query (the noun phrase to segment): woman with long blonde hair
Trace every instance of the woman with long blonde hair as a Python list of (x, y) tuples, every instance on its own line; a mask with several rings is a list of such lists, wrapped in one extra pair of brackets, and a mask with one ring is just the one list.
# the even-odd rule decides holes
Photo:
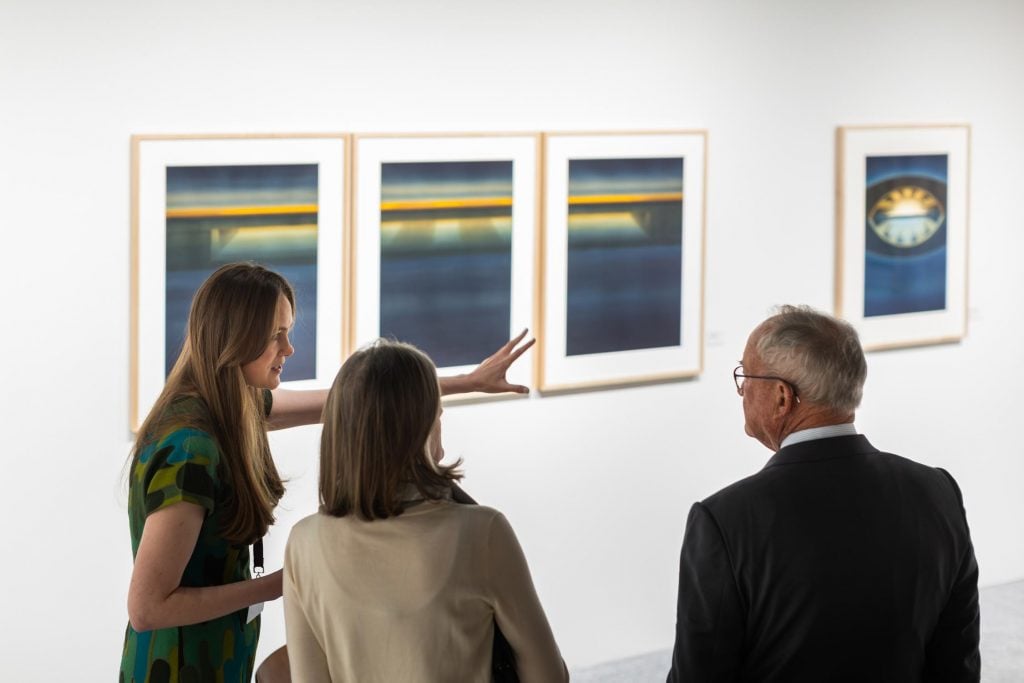
[(426, 355), (409, 345), (382, 339), (350, 356), (337, 376), (325, 404), (320, 464), (320, 512), (300, 521), (291, 532), (285, 554), (284, 585), (286, 628), (292, 680), (310, 683), (341, 681), (491, 682), (493, 633), (497, 623), (511, 646), (520, 681), (553, 683), (569, 677), (535, 590), (524, 555), (507, 519), (493, 508), (454, 502), (460, 462), (442, 465), (440, 388), (434, 365)]
[[(280, 391), (281, 369), (294, 352), (289, 337), (294, 322), (295, 294), (284, 277), (253, 263), (223, 265), (200, 286), (192, 302), (184, 346), (157, 401), (140, 428), (132, 453), (129, 474), (129, 519), (134, 563), (128, 595), (129, 624), (126, 629), (119, 679), (122, 683), (159, 683), (177, 681), (250, 681), (261, 621), (248, 608), (282, 596), (282, 571), (251, 578), (249, 546), (260, 540), (274, 520), (273, 510), (285, 491), (268, 446), (266, 430), (319, 422), (327, 391)], [(505, 370), (532, 342), (519, 346), (520, 334), (469, 374), (442, 381), (446, 394), (467, 391), (526, 391), (505, 381)]]

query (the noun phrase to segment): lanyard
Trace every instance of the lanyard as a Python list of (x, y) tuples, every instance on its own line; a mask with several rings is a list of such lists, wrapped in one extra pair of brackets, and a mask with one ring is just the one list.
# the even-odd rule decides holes
[(256, 541), (253, 545), (253, 556), (254, 574), (257, 578), (263, 575), (264, 567), (264, 562), (263, 543), (262, 538)]

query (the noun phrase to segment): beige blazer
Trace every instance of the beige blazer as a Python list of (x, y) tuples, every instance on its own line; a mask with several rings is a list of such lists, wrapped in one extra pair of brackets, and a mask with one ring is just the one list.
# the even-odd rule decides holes
[(525, 557), (509, 523), (501, 513), (485, 506), (461, 505), (447, 500), (418, 503), (398, 517), (368, 522), (351, 515), (340, 519), (319, 513), (301, 520), (292, 530), (284, 555), (284, 598), (287, 640), (293, 680), (303, 683), (409, 683), (489, 683), (494, 619), (498, 623), (516, 654), (518, 672), (523, 683), (568, 681), (568, 674), (533, 585)]

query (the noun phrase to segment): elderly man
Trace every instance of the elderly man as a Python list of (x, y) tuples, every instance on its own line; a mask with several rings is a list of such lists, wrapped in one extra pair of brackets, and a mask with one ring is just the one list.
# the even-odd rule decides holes
[(693, 505), (689, 515), (681, 554), (676, 639), (669, 682), (755, 681), (765, 683), (978, 681), (980, 676), (977, 567), (959, 489), (950, 474), (876, 449), (854, 429), (854, 412), (860, 402), (867, 368), (857, 334), (849, 324), (808, 308), (786, 306), (752, 331), (734, 376), (743, 404), (746, 432), (775, 453), (762, 470)]

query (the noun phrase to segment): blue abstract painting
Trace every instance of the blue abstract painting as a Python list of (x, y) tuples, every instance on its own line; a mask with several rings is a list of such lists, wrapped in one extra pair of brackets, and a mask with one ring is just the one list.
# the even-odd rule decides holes
[(570, 356), (677, 346), (681, 345), (684, 158), (569, 159), (566, 355)]
[(513, 161), (505, 161), (455, 161), (382, 163), (381, 168), (380, 243), (380, 334), (414, 344), (428, 354), (439, 368), (478, 364), (510, 337), (512, 284)]
[(907, 155), (903, 156), (871, 156), (866, 158), (864, 316), (869, 317), (942, 310), (946, 308), (947, 252), (947, 155)]
[(222, 264), (240, 261), (257, 262), (281, 274), (292, 284), (296, 293), (296, 320), (292, 340), (295, 352), (283, 369), (282, 380), (291, 381), (315, 378), (317, 302), (318, 168), (316, 164), (285, 165), (182, 166), (166, 168), (166, 215), (165, 372), (170, 370), (182, 347), (191, 298), (202, 282)]

